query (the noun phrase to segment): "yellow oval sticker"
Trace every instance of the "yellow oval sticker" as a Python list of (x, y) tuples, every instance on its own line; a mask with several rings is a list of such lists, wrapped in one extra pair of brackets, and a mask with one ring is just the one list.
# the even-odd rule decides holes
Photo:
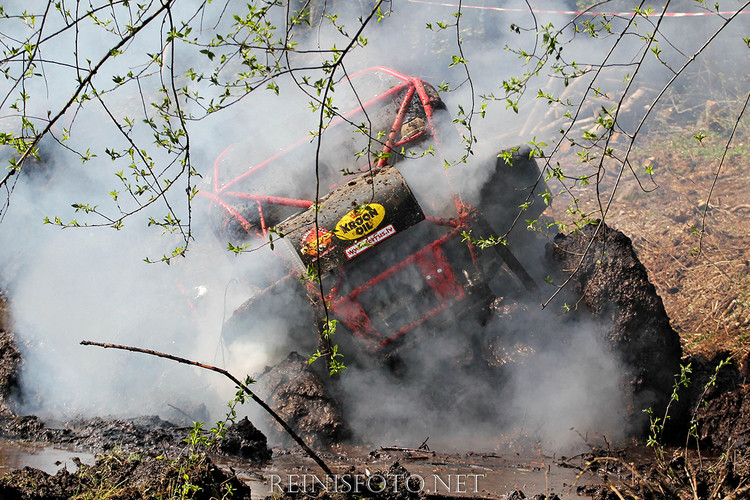
[(349, 212), (340, 219), (336, 225), (334, 233), (339, 239), (346, 240), (356, 240), (370, 233), (378, 227), (382, 222), (385, 216), (385, 209), (381, 204), (371, 203), (356, 208)]

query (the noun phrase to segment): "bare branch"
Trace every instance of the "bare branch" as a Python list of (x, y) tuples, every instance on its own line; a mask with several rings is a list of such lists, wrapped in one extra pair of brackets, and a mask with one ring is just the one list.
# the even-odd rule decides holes
[(148, 349), (130, 346), (84, 340), (79, 343), (85, 346), (95, 346), (99, 347), (130, 351), (168, 359), (183, 364), (191, 365), (221, 374), (230, 379), (234, 384), (248, 395), (270, 415), (302, 448), (321, 468), (327, 475), (332, 476), (333, 472), (326, 464), (304, 441), (269, 405), (248, 388), (246, 384), (242, 382), (225, 369), (165, 353)]

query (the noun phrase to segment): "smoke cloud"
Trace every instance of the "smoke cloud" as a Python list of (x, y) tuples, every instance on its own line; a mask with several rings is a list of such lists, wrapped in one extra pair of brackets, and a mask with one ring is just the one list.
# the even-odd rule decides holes
[[(270, 284), (257, 277), (286, 272), (278, 253), (267, 245), (236, 256), (226, 250), (226, 240), (215, 236), (207, 204), (197, 198), (192, 207), (193, 238), (188, 255), (167, 265), (144, 263), (143, 258), (167, 255), (180, 239), (144, 224), (148, 217), (163, 217), (161, 205), (144, 210), (118, 231), (105, 228), (62, 229), (41, 223), (44, 217), (83, 218), (70, 204), (83, 202), (112, 208), (110, 192), (117, 183), (104, 148), (126, 146), (106, 115), (94, 102), (62, 121), (74, 129), (69, 145), (75, 149), (94, 151), (99, 157), (85, 163), (51, 141), (41, 144), (41, 162), (19, 178), (0, 228), (0, 280), (11, 296), (14, 327), (22, 342), (24, 361), (20, 410), (57, 418), (77, 415), (158, 413), (169, 416), (173, 406), (199, 416), (202, 403), (216, 419), (234, 390), (216, 375), (137, 355), (78, 346), (83, 339), (141, 346), (224, 366), (239, 376), (257, 373), (295, 349), (308, 354), (315, 345), (314, 333), (298, 326), (307, 319), (304, 300), (283, 289), (274, 292), (271, 308), (254, 318), (246, 336), (228, 345), (222, 337), (222, 324), (246, 299)], [(405, 373), (398, 375), (384, 369), (351, 368), (340, 379), (354, 430), (372, 438), (412, 445), (428, 436), (449, 446), (472, 439), (478, 446), (497, 444), (486, 437), (529, 436), (561, 449), (581, 441), (578, 433), (623, 438), (624, 417), (621, 368), (592, 325), (564, 322), (557, 316), (526, 303), (527, 313), (483, 324), (470, 318), (431, 335), (404, 356)], [(531, 32), (512, 33), (510, 23), (528, 30), (552, 22), (561, 26), (569, 17), (465, 9), (459, 31), (438, 28), (438, 21), (454, 23), (453, 9), (420, 3), (392, 2), (392, 15), (366, 29), (367, 45), (345, 56), (346, 73), (379, 64), (438, 85), (446, 81), (453, 90), (440, 94), (454, 117), (460, 104), (468, 112), (473, 95), (502, 95), (501, 81), (519, 73), (519, 58), (504, 45), (532, 50), (536, 42)], [(263, 160), (316, 129), (317, 116), (305, 110), (310, 100), (289, 77), (278, 78), (279, 92), (257, 91), (226, 110), (189, 124), (194, 168), (204, 177), (200, 189), (207, 189), (212, 181), (214, 160), (231, 144), (240, 142), (242, 168)], [(502, 99), (489, 105), (487, 117), (472, 116), (472, 131), (447, 123), (459, 133), (476, 136), (475, 158), (492, 158), (499, 150), (533, 140), (554, 144), (558, 131), (534, 137), (523, 110), (534, 106), (534, 96), (525, 96), (518, 114)], [(429, 156), (404, 160), (399, 166), (423, 207), (451, 194), (438, 191), (446, 174), (439, 159)], [(309, 136), (285, 167), (262, 178), (269, 186), (288, 185), (290, 193), (309, 192), (316, 143)], [(302, 52), (344, 43), (336, 27), (325, 22), (320, 27), (304, 28), (295, 36), (301, 45), (291, 64), (308, 67), (325, 57)], [(75, 86), (75, 71), (64, 66), (45, 64), (46, 83), (28, 90), (41, 97), (38, 112), (65, 98)], [(474, 339), (494, 339), (504, 344), (511, 359), (483, 369), (445, 370), (464, 362)], [(153, 80), (144, 79), (142, 88), (106, 97), (121, 116), (135, 115), (155, 101)], [(115, 58), (100, 73), (109, 76), (135, 69), (159, 37), (155, 27), (121, 57)], [(474, 161), (452, 167), (451, 174), (469, 198), (476, 195), (492, 173)], [(599, 40), (584, 40), (565, 47), (565, 55), (586, 65), (600, 62), (608, 47)], [(100, 47), (111, 45), (111, 37), (90, 26), (79, 34), (79, 58), (94, 57)], [(637, 77), (657, 87), (670, 75), (663, 64), (652, 60)], [(45, 54), (48, 60), (70, 61), (74, 40), (65, 37)], [(347, 167), (333, 133), (324, 142), (333, 171)], [(174, 54), (177, 74), (199, 66), (192, 52), (181, 46)], [(336, 22), (352, 34), (363, 11), (343, 12)], [(203, 24), (206, 36), (232, 20), (212, 12)], [(459, 35), (472, 74), (469, 82), (462, 64), (453, 65)], [(623, 44), (612, 63), (633, 59), (631, 45)], [(453, 161), (464, 155), (461, 143), (441, 154)], [(173, 193), (179, 215), (188, 216), (182, 192)], [(664, 23), (667, 36), (683, 29), (677, 20)], [(544, 4), (547, 10), (568, 10), (568, 3)], [(688, 53), (696, 47), (696, 41), (681, 37)], [(136, 138), (151, 141), (150, 132), (137, 132)], [(336, 8), (348, 8), (358, 2), (336, 2)], [(562, 91), (565, 84), (552, 81), (551, 90)], [(624, 71), (614, 68), (610, 72), (621, 81)], [(195, 104), (185, 103), (188, 112), (199, 111)], [(540, 264), (531, 274), (545, 276)], [(408, 296), (383, 299), (410, 301)], [(5, 12), (21, 7), (11, 2)], [(296, 78), (316, 73), (299, 71)]]

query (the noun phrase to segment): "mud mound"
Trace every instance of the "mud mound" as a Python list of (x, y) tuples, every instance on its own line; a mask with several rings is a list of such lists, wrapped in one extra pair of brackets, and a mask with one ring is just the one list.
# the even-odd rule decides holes
[(116, 448), (125, 451), (133, 451), (143, 449), (156, 449), (176, 454), (185, 448), (184, 440), (188, 434), (188, 428), (179, 427), (156, 416), (140, 417), (126, 420), (107, 418), (75, 419), (67, 423), (61, 428), (49, 428), (37, 416), (14, 416), (3, 419), (0, 431), (4, 437), (32, 441), (48, 442), (75, 448), (80, 448), (98, 452), (105, 452)]
[(64, 469), (52, 476), (40, 470), (28, 467), (19, 470), (11, 471), (7, 475), (0, 477), (0, 496), (7, 500), (65, 500), (73, 497), (79, 489), (79, 483), (74, 476)]
[(239, 457), (256, 462), (263, 462), (271, 459), (272, 453), (267, 444), (267, 437), (251, 423), (246, 416), (244, 418), (232, 426), (227, 430), (225, 439), (221, 441), (219, 447), (222, 453), (233, 456)]
[(706, 402), (706, 405), (699, 408), (697, 413), (698, 423), (698, 435), (702, 446), (720, 450), (727, 450), (731, 444), (734, 449), (746, 451), (750, 448), (750, 386), (746, 385), (724, 393)]
[(5, 438), (27, 441), (32, 441), (55, 442), (64, 431), (48, 429), (42, 421), (36, 416), (19, 416), (11, 415), (2, 418), (0, 421), (0, 435)]
[(106, 451), (117, 448), (127, 451), (138, 449), (175, 449), (184, 448), (183, 440), (187, 437), (188, 429), (179, 427), (156, 416), (146, 416), (127, 420), (96, 418), (88, 419), (75, 419), (66, 424), (65, 429), (57, 442), (99, 451)]
[[(18, 367), (21, 360), (21, 355), (16, 346), (16, 340), (14, 335), (7, 331), (2, 330), (3, 322), (2, 318), (3, 312), (0, 310), (0, 415), (6, 414), (10, 413), (8, 406), (11, 393), (17, 386), (18, 380)], [(3, 307), (0, 301), (0, 308)]]
[(231, 489), (233, 499), (251, 499), (250, 488), (233, 475), (229, 475), (217, 467), (206, 457), (182, 458), (172, 461), (150, 456), (143, 456), (119, 452), (99, 457), (95, 465), (91, 466), (80, 464), (78, 471), (72, 474), (64, 469), (53, 476), (29, 467), (11, 472), (0, 478), (0, 497), (6, 500), (22, 500), (41, 499), (50, 500), (76, 498), (112, 498), (133, 500), (159, 498), (190, 498), (198, 500), (226, 497)]
[[(690, 367), (690, 382), (688, 387), (681, 390), (679, 396), (681, 400), (689, 401), (691, 411), (701, 405), (726, 393), (733, 391), (743, 383), (743, 376), (735, 363), (731, 361), (731, 353), (724, 351), (719, 351), (709, 358), (702, 354), (695, 354), (684, 358), (681, 363), (683, 366)], [(720, 363), (725, 364), (717, 372)]]
[(366, 489), (362, 496), (381, 500), (411, 500), (421, 497), (420, 492), (421, 486), (419, 478), (415, 477), (411, 477), (411, 473), (398, 462), (396, 462), (387, 468), (382, 470), (376, 470), (373, 474), (379, 481), (372, 481), (372, 490)]
[[(51, 443), (98, 452), (107, 452), (113, 449), (130, 452), (145, 450), (155, 450), (177, 456), (186, 449), (185, 440), (188, 436), (190, 428), (177, 426), (156, 416), (147, 416), (124, 420), (99, 418), (85, 419), (76, 419), (67, 423), (60, 429), (48, 428), (37, 416), (16, 416), (3, 419), (0, 423), (0, 435), (7, 438)], [(271, 451), (268, 447), (266, 437), (245, 418), (236, 424), (228, 427), (225, 440), (220, 443), (218, 452), (230, 456), (234, 456), (260, 463), (271, 458)]]
[(563, 272), (570, 273), (580, 267), (570, 281), (573, 303), (581, 302), (599, 322), (610, 344), (626, 367), (626, 378), (631, 387), (629, 392), (635, 395), (633, 414), (635, 418), (643, 409), (652, 407), (658, 416), (671, 395), (674, 374), (679, 373), (681, 349), (678, 335), (671, 327), (661, 299), (634, 251), (631, 240), (619, 231), (603, 225), (588, 225), (576, 233), (555, 237), (551, 256)]
[[(258, 379), (257, 393), (304, 439), (312, 446), (323, 446), (331, 444), (347, 435), (347, 431), (340, 410), (326, 387), (304, 358), (293, 351), (286, 359), (273, 367), (267, 369)], [(276, 437), (285, 442), (290, 438), (274, 423), (274, 428), (277, 433)]]

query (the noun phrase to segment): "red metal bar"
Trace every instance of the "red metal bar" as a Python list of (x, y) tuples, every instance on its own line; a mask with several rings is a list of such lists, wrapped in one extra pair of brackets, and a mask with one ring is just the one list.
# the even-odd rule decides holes
[(224, 192), (230, 187), (245, 179), (262, 168), (272, 163), (277, 159), (303, 143), (309, 141), (308, 137), (299, 140), (280, 152), (272, 156), (259, 164), (253, 166), (240, 175), (229, 181), (215, 191), (217, 192)]
[(440, 238), (432, 242), (424, 247), (370, 280), (351, 291), (346, 297), (355, 298), (365, 291), (375, 286), (403, 269), (428, 252), (434, 247), (443, 245), (458, 234), (458, 228), (451, 231)]
[[(408, 77), (389, 68), (378, 66), (359, 70), (347, 79), (350, 81), (363, 74), (375, 72), (382, 72), (401, 80), (403, 83), (390, 88), (389, 90), (373, 98), (366, 102), (360, 107), (347, 113), (341, 118), (334, 120), (331, 125), (335, 125), (341, 121), (365, 110), (378, 102), (388, 98), (400, 92), (408, 86), (413, 88), (416, 82), (422, 82), (418, 79)], [(226, 191), (230, 186), (239, 182), (285, 153), (296, 147), (300, 144), (308, 140), (308, 138), (303, 138), (277, 154), (259, 164), (252, 167), (247, 171), (227, 183), (223, 186), (220, 185), (219, 178), (220, 169), (219, 165), (221, 161), (231, 148), (225, 149), (214, 162), (214, 171), (213, 186), (214, 192)], [(422, 94), (427, 95), (423, 87), (419, 91), (423, 104), (430, 101), (428, 97), (422, 97)], [(432, 109), (430, 105), (428, 117), (432, 115)]]
[(372, 325), (371, 321), (359, 302), (350, 298), (346, 297), (331, 306), (335, 313), (357, 336), (369, 342), (376, 341), (381, 337)]
[(428, 118), (428, 123), (429, 121), (431, 125), (431, 120), (434, 110), (432, 103), (433, 99), (429, 96), (424, 88), (424, 83), (421, 79), (415, 78), (411, 78), (412, 83), (415, 85), (418, 95), (424, 108), (426, 114)]
[(440, 247), (433, 247), (429, 253), (416, 259), (416, 264), (425, 278), (425, 280), (441, 301), (449, 300), (460, 293), (462, 289), (455, 280), (455, 276), (445, 255)]
[[(301, 144), (309, 141), (309, 137), (305, 137), (285, 149), (262, 162), (252, 167), (242, 174), (223, 185), (217, 192), (223, 192), (233, 185), (245, 179), (287, 153)], [(398, 93), (411, 84), (408, 80), (404, 83), (393, 87), (382, 94), (368, 101), (356, 109), (343, 115), (343, 117), (336, 119), (328, 127), (334, 126), (340, 123), (354, 115), (360, 113), (378, 102)]]
[(409, 81), (409, 77), (389, 68), (381, 66), (374, 66), (356, 72), (348, 77), (349, 80), (352, 80), (364, 74), (379, 71), (390, 75), (394, 77), (403, 81)]
[(306, 209), (313, 205), (313, 202), (308, 200), (272, 196), (240, 192), (230, 191), (232, 192), (221, 192), (222, 198), (231, 197), (244, 200), (249, 200), (267, 203), (270, 204), (286, 206)]
[(414, 141), (420, 138), (425, 135), (426, 131), (426, 130), (419, 132), (404, 140), (397, 142), (391, 147), (396, 148), (397, 148), (404, 145)]
[(457, 302), (464, 299), (466, 295), (462, 288), (460, 295), (450, 302), (444, 302), (438, 307), (422, 315), (420, 318), (396, 331), (394, 334), (381, 341), (378, 347), (382, 348), (398, 340), (411, 330), (424, 323), (444, 311)]
[(265, 235), (267, 234), (267, 228), (266, 224), (265, 219), (260, 201), (256, 201), (260, 218), (260, 219), (262, 234)]
[(234, 146), (229, 146), (218, 156), (214, 162), (213, 169), (213, 178), (212, 183), (214, 192), (218, 192), (220, 187), (219, 180), (220, 167), (220, 163), (223, 158), (230, 150)]
[(232, 216), (236, 218), (245, 231), (249, 233), (252, 231), (252, 225), (236, 210), (230, 205), (218, 196), (214, 194), (200, 191), (197, 194), (206, 193), (202, 196), (205, 196), (211, 198), (211, 203), (216, 203), (220, 204), (223, 209)]
[[(456, 203), (459, 215), (459, 219), (462, 227), (466, 227), (470, 226), (471, 218), (471, 213), (474, 209), (470, 206), (462, 202), (454, 196), (454, 199)], [(477, 259), (476, 248), (474, 244), (469, 241), (468, 246), (472, 263), (476, 267), (477, 265)]]
[(456, 228), (465, 224), (459, 219), (450, 219), (438, 218), (427, 215), (425, 215), (425, 221), (426, 221), (432, 224)]
[[(383, 155), (387, 155), (392, 152), (397, 136), (400, 132), (406, 112), (411, 102), (411, 100), (415, 92), (415, 88), (413, 84), (411, 84), (401, 103), (400, 107), (391, 129), (385, 145), (382, 151)], [(385, 156), (378, 160), (374, 168), (379, 168), (386, 165), (389, 157)]]

